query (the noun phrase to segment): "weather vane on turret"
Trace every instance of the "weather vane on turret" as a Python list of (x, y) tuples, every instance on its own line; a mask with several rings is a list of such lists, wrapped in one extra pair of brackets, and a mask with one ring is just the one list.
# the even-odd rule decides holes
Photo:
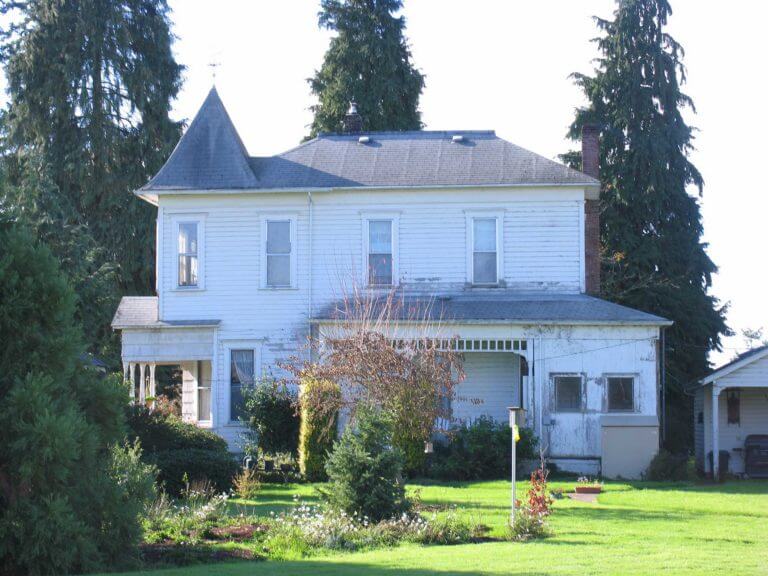
[(211, 68), (212, 77), (212, 81), (215, 85), (217, 68), (221, 65), (221, 63), (217, 61), (211, 61), (208, 65), (209, 68)]

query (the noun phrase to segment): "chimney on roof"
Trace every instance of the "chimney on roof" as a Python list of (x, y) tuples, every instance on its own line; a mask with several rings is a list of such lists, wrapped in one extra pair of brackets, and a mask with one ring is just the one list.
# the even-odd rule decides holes
[(343, 132), (349, 134), (354, 133), (358, 133), (362, 131), (363, 120), (361, 115), (357, 112), (357, 104), (354, 102), (350, 102), (350, 106), (348, 111), (343, 120)]
[[(586, 199), (585, 204), (585, 290), (588, 294), (599, 295), (600, 291), (600, 259), (601, 255), (600, 244), (600, 199)], [(599, 159), (600, 155), (599, 144), (599, 126), (589, 124), (582, 126), (582, 172), (594, 178), (599, 179)]]

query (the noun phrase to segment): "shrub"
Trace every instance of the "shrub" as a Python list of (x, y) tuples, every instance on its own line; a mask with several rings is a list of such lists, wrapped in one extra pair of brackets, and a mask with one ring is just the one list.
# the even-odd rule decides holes
[(244, 417), (259, 448), (263, 453), (270, 454), (289, 453), (295, 458), (298, 452), (299, 420), (295, 410), (296, 396), (284, 385), (269, 380), (243, 390), (244, 406)]
[(548, 472), (542, 460), (541, 466), (531, 474), (530, 485), (525, 505), (517, 500), (515, 520), (509, 527), (509, 536), (511, 540), (522, 541), (543, 537), (548, 534), (547, 519), (551, 514), (551, 508), (553, 501), (547, 489)]
[(184, 421), (170, 411), (160, 410), (150, 410), (143, 406), (135, 405), (130, 407), (127, 420), (130, 436), (139, 439), (145, 454), (172, 450), (192, 448), (202, 450), (227, 451), (227, 445), (225, 440), (213, 432)]
[(688, 457), (685, 455), (677, 455), (663, 449), (658, 452), (649, 465), (646, 475), (646, 480), (657, 481), (683, 481), (689, 479), (688, 462)]
[(217, 492), (228, 492), (232, 487), (232, 481), (238, 470), (238, 465), (234, 458), (229, 452), (192, 448), (186, 448), (175, 450), (167, 450), (147, 455), (147, 461), (156, 465), (159, 471), (158, 480), (167, 492), (173, 495), (179, 495), (188, 482), (210, 482)]
[(301, 473), (305, 479), (311, 482), (322, 481), (326, 479), (325, 464), (336, 438), (337, 414), (319, 411), (313, 407), (326, 405), (330, 402), (338, 402), (337, 397), (341, 394), (339, 386), (333, 382), (320, 380), (305, 376), (301, 381), (300, 405), (301, 415), (301, 420), (299, 440), (299, 465)]
[[(467, 426), (458, 426), (449, 431), (447, 442), (436, 443), (434, 453), (430, 461), (427, 472), (429, 476), (446, 480), (478, 480), (504, 478), (509, 476), (511, 463), (511, 430), (507, 423), (499, 423), (486, 416), (482, 416)], [(516, 456), (518, 460), (536, 458), (536, 448), (538, 441), (530, 428), (520, 428), (520, 439), (516, 447)]]
[(234, 458), (228, 451), (226, 442), (214, 433), (183, 421), (172, 413), (157, 411), (150, 411), (144, 407), (134, 406), (129, 410), (128, 423), (130, 432), (129, 437), (132, 441), (138, 439), (142, 444), (144, 461), (157, 467), (158, 471), (158, 482), (171, 494), (178, 495), (185, 485), (185, 475), (192, 481), (209, 480), (220, 492), (231, 489), (233, 476), (237, 473), (238, 467)]
[(348, 426), (341, 438), (336, 444), (326, 463), (329, 485), (324, 495), (331, 506), (348, 514), (359, 514), (376, 521), (394, 517), (408, 510), (410, 505), (406, 498), (402, 478), (403, 457), (397, 449), (392, 447), (392, 418), (381, 410), (360, 406), (353, 425)]
[(245, 499), (252, 500), (256, 498), (261, 488), (258, 472), (253, 469), (247, 469), (243, 468), (235, 477), (233, 482), (234, 486), (234, 490), (238, 497)]

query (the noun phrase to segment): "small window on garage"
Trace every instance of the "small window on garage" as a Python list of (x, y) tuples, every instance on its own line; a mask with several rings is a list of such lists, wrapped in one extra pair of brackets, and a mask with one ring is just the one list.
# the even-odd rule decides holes
[(578, 412), (582, 410), (582, 377), (578, 375), (559, 375), (554, 377), (555, 401), (556, 411), (561, 412)]
[(634, 410), (634, 377), (628, 376), (615, 376), (607, 378), (608, 388), (608, 411), (627, 412)]

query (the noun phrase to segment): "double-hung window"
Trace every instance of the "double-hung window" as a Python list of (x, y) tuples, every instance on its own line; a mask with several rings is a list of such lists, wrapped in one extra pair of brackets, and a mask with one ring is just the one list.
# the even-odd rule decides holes
[(244, 389), (254, 384), (255, 370), (255, 353), (253, 349), (230, 349), (230, 422), (237, 422), (243, 414), (244, 403), (243, 392)]
[(200, 226), (198, 221), (179, 221), (177, 229), (178, 261), (178, 273), (177, 286), (181, 288), (196, 288), (200, 286), (199, 246)]
[(501, 266), (503, 261), (502, 254), (502, 230), (503, 214), (478, 212), (469, 214), (467, 218), (468, 242), (468, 280), (471, 284), (481, 286), (493, 286), (498, 285), (503, 277)]
[(294, 251), (295, 221), (289, 218), (272, 218), (264, 220), (265, 230), (265, 272), (263, 284), (268, 288), (291, 288), (294, 284), (294, 266), (295, 256)]
[(370, 219), (368, 223), (368, 252), (367, 256), (368, 272), (368, 286), (391, 286), (393, 282), (393, 221), (389, 219)]
[(609, 376), (607, 379), (607, 405), (608, 411), (629, 412), (634, 411), (634, 377), (630, 376)]
[(583, 378), (579, 375), (557, 375), (553, 377), (555, 397), (555, 411), (560, 412), (582, 412), (583, 404), (582, 390), (583, 386)]

